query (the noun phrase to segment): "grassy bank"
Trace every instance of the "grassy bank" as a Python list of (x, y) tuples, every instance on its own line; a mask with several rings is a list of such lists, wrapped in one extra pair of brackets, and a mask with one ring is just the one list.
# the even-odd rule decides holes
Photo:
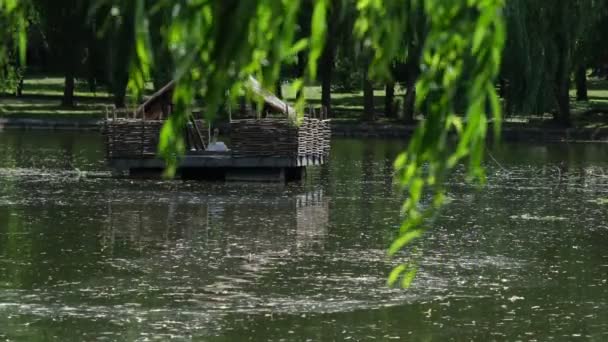
[[(31, 118), (102, 118), (104, 114), (104, 107), (112, 103), (110, 94), (101, 87), (95, 92), (91, 92), (86, 82), (76, 82), (76, 108), (61, 107), (61, 99), (63, 92), (63, 79), (59, 77), (37, 76), (27, 77), (24, 83), (23, 96), (18, 98), (10, 95), (0, 96), (0, 117)], [(589, 102), (575, 102), (575, 91), (571, 91), (573, 116), (576, 127), (608, 127), (608, 119), (606, 113), (608, 113), (608, 81), (602, 80), (589, 80)], [(357, 122), (363, 116), (363, 92), (333, 92), (332, 97), (332, 107), (335, 120), (347, 122)], [(550, 115), (540, 116), (515, 116), (506, 118), (506, 125), (528, 125), (537, 126), (542, 125), (550, 119)], [(391, 123), (391, 121), (383, 117), (385, 91), (377, 89), (374, 93), (375, 108), (379, 123)], [(321, 86), (310, 86), (305, 88), (304, 93), (309, 104), (316, 107), (321, 107)], [(290, 102), (295, 100), (295, 94), (287, 83), (282, 89), (285, 97)], [(396, 100), (400, 102), (403, 96), (403, 92), (399, 87), (396, 91)]]
[(7, 95), (0, 97), (0, 116), (5, 117), (28, 118), (93, 118), (102, 117), (104, 106), (111, 104), (110, 95), (101, 89), (95, 92), (91, 92), (85, 82), (77, 82), (75, 86), (75, 93), (77, 104), (74, 108), (61, 107), (61, 100), (63, 93), (63, 79), (58, 77), (37, 76), (25, 78), (22, 97), (18, 97)]

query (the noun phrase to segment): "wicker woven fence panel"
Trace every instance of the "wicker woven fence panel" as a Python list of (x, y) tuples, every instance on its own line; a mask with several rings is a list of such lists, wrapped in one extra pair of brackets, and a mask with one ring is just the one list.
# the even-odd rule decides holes
[(329, 152), (329, 122), (305, 117), (300, 125), (296, 126), (286, 119), (249, 119), (232, 121), (230, 132), (231, 149), (234, 157), (266, 156), (271, 157), (319, 157), (326, 156)]
[[(120, 119), (114, 120), (107, 120), (104, 127), (103, 133), (105, 138), (107, 157), (111, 159), (120, 158), (153, 158), (157, 156), (160, 133), (164, 121), (160, 120)], [(202, 120), (197, 120), (198, 127), (206, 127)]]
[(231, 122), (230, 135), (231, 149), (234, 156), (276, 156), (280, 157), (297, 155), (298, 141), (298, 128), (292, 125), (288, 120), (274, 119), (244, 119)]
[(104, 133), (106, 144), (106, 151), (109, 158), (138, 158), (153, 157), (156, 155), (160, 132), (163, 122), (161, 121), (148, 121), (129, 119), (108, 120), (104, 128)]
[(330, 152), (331, 144), (331, 131), (330, 120), (321, 120), (320, 123), (319, 129), (320, 131), (322, 142), (321, 148), (323, 157), (325, 157), (329, 156)]

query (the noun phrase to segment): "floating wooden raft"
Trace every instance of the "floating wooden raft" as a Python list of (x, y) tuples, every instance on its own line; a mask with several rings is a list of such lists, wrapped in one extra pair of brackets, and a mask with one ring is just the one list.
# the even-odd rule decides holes
[(254, 156), (277, 157), (313, 157), (320, 158), (329, 155), (329, 122), (311, 118), (304, 118), (301, 124), (297, 126), (287, 119), (252, 119), (236, 120), (231, 122), (230, 137), (232, 154), (236, 157), (250, 157)]

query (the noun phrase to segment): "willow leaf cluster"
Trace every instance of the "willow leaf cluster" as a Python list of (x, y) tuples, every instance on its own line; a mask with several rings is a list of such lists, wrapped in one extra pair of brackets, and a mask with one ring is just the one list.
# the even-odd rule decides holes
[[(492, 119), (496, 138), (500, 134), (501, 108), (495, 88), (495, 79), (499, 72), (505, 36), (505, 27), (501, 13), (504, 4), (501, 0), (472, 1), (427, 0), (423, 4), (430, 30), (426, 38), (423, 53), (423, 70), (417, 85), (419, 95), (417, 106), (426, 105), (425, 119), (417, 128), (407, 150), (399, 156), (395, 163), (400, 183), (409, 195), (403, 206), (405, 219), (400, 229), (400, 234), (389, 249), (389, 254), (394, 255), (410, 242), (422, 235), (428, 222), (445, 201), (443, 184), (448, 172), (462, 160), (467, 159), (469, 178), (482, 182), (486, 179), (482, 165), (488, 123)], [(403, 265), (394, 269), (389, 278), (390, 285), (396, 283), (403, 273), (402, 284), (408, 286), (416, 271), (415, 265)], [(432, 196), (431, 204), (423, 208), (420, 201), (429, 189)], [(464, 95), (464, 117), (457, 111)], [(449, 135), (453, 131), (458, 139), (451, 140)], [(464, 84), (466, 91), (461, 91)]]
[(0, 81), (8, 78), (11, 71), (10, 67), (16, 64), (25, 64), (26, 50), (27, 46), (26, 42), (28, 5), (27, 2), (18, 0), (0, 0), (0, 21), (1, 25), (0, 30)]

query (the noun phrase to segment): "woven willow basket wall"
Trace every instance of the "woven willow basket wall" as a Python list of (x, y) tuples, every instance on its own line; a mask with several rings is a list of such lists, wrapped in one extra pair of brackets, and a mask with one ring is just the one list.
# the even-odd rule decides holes
[(249, 157), (254, 156), (277, 157), (324, 157), (329, 154), (330, 132), (329, 121), (305, 117), (300, 125), (296, 126), (287, 119), (248, 119), (231, 121), (230, 132), (231, 149), (234, 157)]

